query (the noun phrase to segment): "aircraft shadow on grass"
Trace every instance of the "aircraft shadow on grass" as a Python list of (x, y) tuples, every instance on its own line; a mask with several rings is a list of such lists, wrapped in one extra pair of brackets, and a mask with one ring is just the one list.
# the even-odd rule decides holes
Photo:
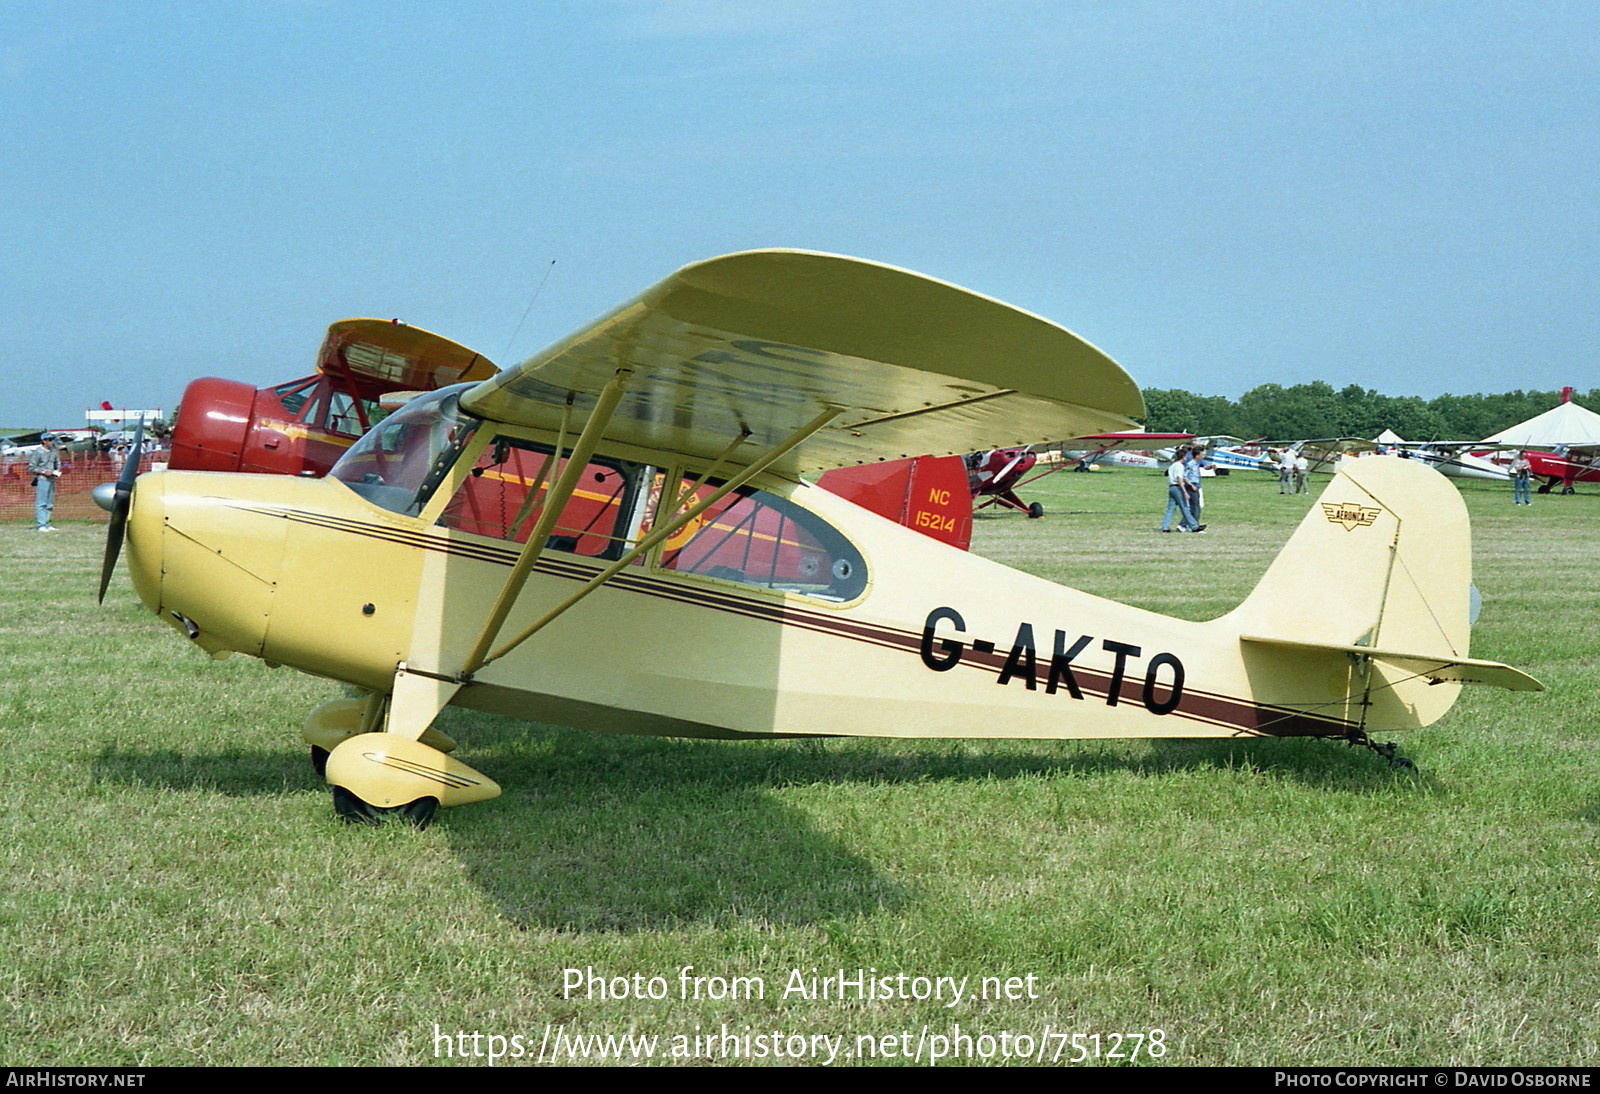
[[(453, 710), (445, 716), (474, 753), (492, 754), (494, 770), (512, 787), (496, 806), (472, 812), (442, 827), (473, 880), (513, 923), (528, 929), (623, 931), (667, 929), (690, 923), (763, 922), (796, 926), (835, 921), (901, 907), (920, 899), (914, 885), (888, 874), (846, 840), (820, 830), (809, 815), (779, 798), (785, 788), (871, 783), (893, 786), (1044, 776), (1098, 777), (1132, 770), (1146, 774), (1212, 768), (1257, 770), (1315, 786), (1361, 791), (1391, 789), (1398, 775), (1368, 753), (1314, 741), (1154, 741), (1147, 752), (1087, 748), (1075, 744), (931, 742), (914, 750), (857, 743), (684, 741), (620, 736), (544, 726)], [(321, 787), (304, 756), (277, 749), (229, 749), (207, 753), (106, 747), (96, 759), (94, 777), (103, 783), (199, 790), (246, 798)], [(1429, 780), (1410, 775), (1406, 780), (1426, 792)]]

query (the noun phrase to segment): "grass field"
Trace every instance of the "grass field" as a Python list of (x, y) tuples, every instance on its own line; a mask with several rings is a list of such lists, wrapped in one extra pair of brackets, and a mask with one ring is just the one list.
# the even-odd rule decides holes
[[(93, 598), (103, 526), (69, 525), (52, 538), (21, 524), (0, 528), (5, 798), (1, 1065), (408, 1064), (487, 1062), (488, 1052), (604, 1051), (607, 1034), (622, 1057), (705, 1062), (747, 1053), (759, 1063), (895, 1061), (920, 1046), (1003, 1063), (1006, 1054), (1160, 1064), (1600, 1064), (1600, 708), (1600, 497), (1536, 497), (1533, 508), (1513, 508), (1508, 489), (1467, 484), (1484, 608), (1472, 652), (1531, 671), (1549, 690), (1536, 696), (1470, 688), (1444, 722), (1398, 740), (1419, 773), (1396, 772), (1370, 752), (1319, 741), (909, 743), (874, 741), (728, 743), (622, 738), (448, 710), (442, 720), (467, 759), (507, 787), (500, 800), (448, 812), (428, 831), (339, 825), (297, 735), (305, 710), (340, 693), (337, 685), (241, 658), (211, 663), (143, 611), (121, 573), (100, 610)], [(986, 555), (1101, 594), (1196, 620), (1224, 612), (1247, 592), (1313, 499), (1280, 497), (1273, 482), (1239, 475), (1207, 485), (1206, 536), (1156, 535), (1165, 484), (1146, 472), (1055, 475), (1033, 490), (1048, 518), (980, 514), (975, 547)], [(792, 981), (841, 971), (967, 980), (963, 999), (818, 999), (783, 992)], [(567, 968), (639, 981), (608, 985), (665, 997), (617, 999), (567, 987)]]

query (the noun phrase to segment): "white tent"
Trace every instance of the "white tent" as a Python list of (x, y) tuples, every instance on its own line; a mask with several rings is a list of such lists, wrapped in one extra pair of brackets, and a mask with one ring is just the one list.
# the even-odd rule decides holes
[(1600, 444), (1600, 415), (1568, 401), (1528, 420), (1484, 439), (1485, 443), (1495, 443), (1547, 448), (1559, 445)]

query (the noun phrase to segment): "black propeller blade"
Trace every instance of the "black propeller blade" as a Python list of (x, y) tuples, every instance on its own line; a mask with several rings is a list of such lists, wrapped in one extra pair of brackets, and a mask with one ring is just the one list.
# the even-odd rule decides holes
[(97, 493), (96, 500), (111, 512), (97, 603), (102, 602), (122, 546), (134, 482), (137, 477), (142, 454), (143, 432), (143, 418), (137, 424), (134, 444), (123, 465), (115, 486), (115, 490), (108, 507)]

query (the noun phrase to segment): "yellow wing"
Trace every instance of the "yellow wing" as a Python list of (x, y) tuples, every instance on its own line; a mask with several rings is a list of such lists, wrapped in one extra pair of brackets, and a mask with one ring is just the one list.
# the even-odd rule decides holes
[(482, 381), (496, 374), (497, 367), (476, 352), (439, 335), (392, 320), (353, 318), (331, 324), (318, 355), (318, 371), (337, 376), (349, 375), (391, 384), (395, 389), (431, 390), (460, 382)]
[(687, 266), (583, 330), (465, 393), (462, 407), (490, 419), (554, 432), (570, 392), (580, 418), (621, 366), (633, 370), (605, 436), (645, 451), (710, 460), (743, 432), (749, 440), (728, 462), (754, 458), (829, 407), (843, 412), (772, 466), (789, 475), (887, 459), (1053, 441), (1061, 437), (1131, 428), (1144, 406), (1136, 385), (1112, 359), (1067, 330), (1004, 303), (907, 271), (843, 256), (771, 249), (733, 254)]

